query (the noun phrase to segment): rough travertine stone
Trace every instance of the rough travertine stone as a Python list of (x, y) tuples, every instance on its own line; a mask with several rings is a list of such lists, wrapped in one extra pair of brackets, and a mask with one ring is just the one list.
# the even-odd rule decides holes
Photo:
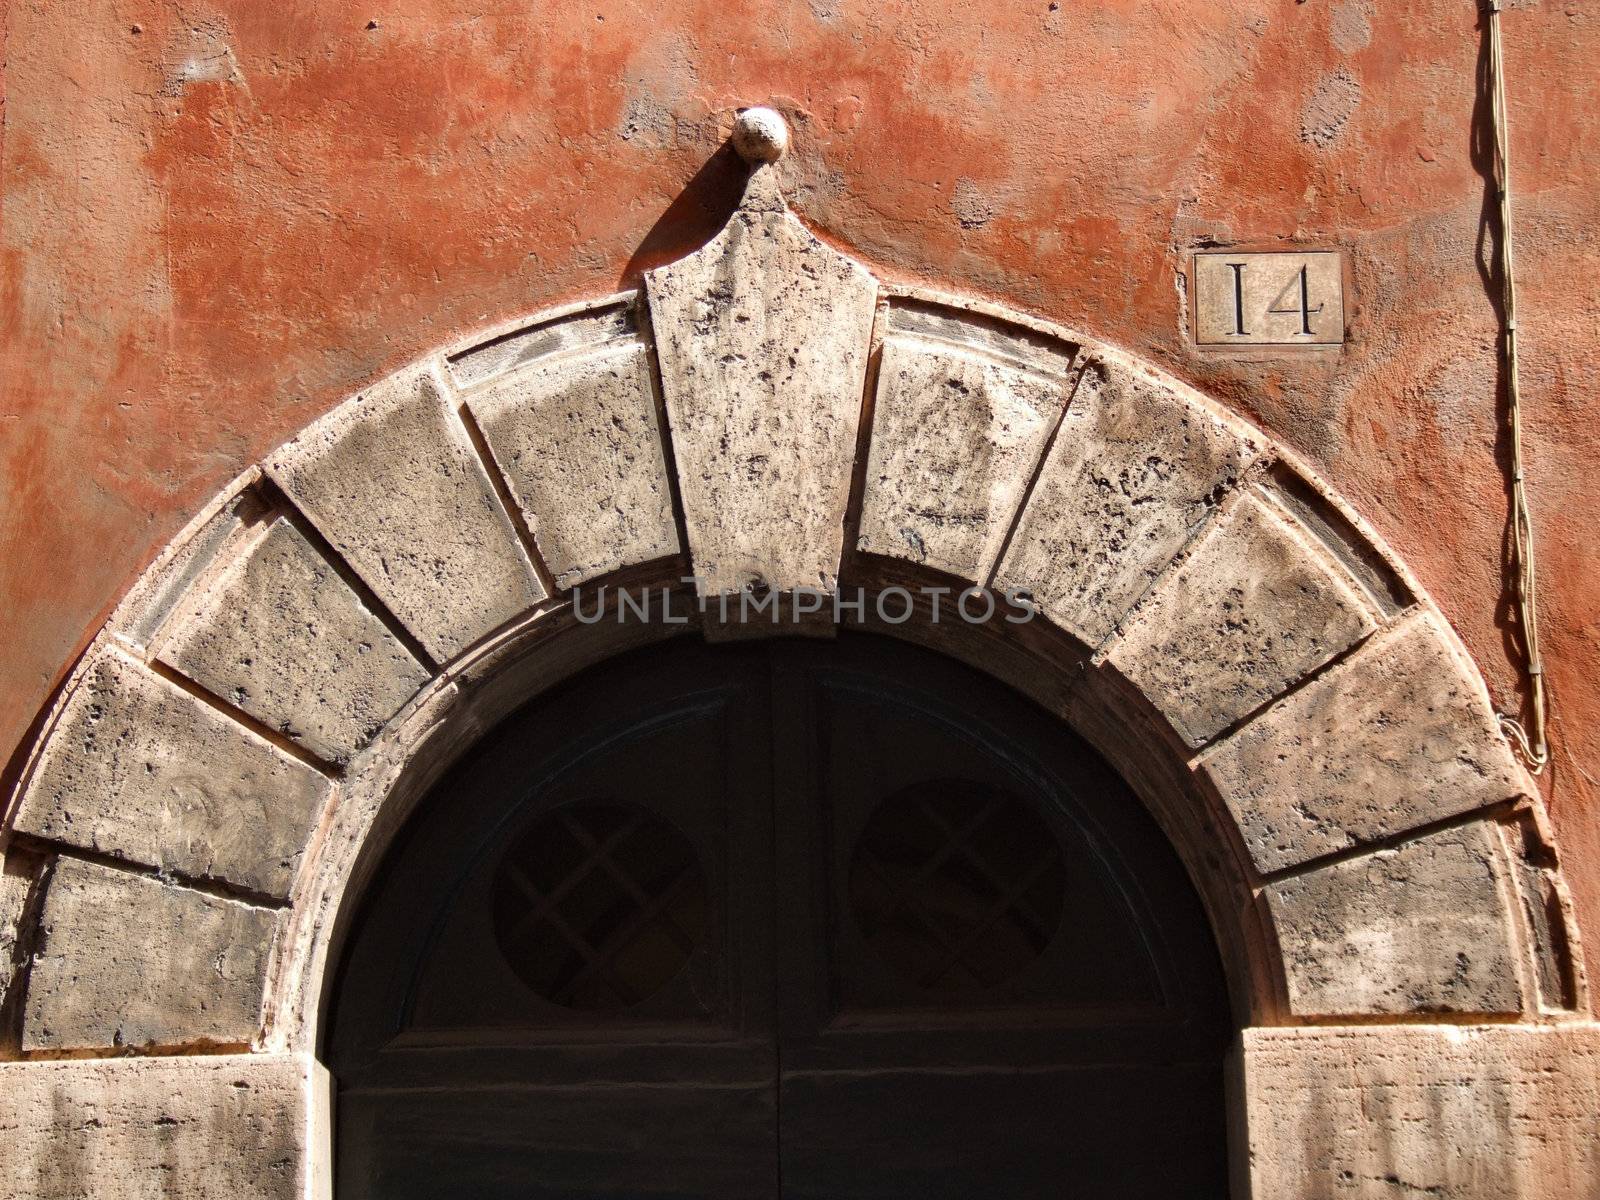
[(325, 1070), (309, 1055), (230, 1055), (0, 1063), (0, 1200), (321, 1200), (331, 1194), (328, 1183), (330, 1084)]
[(564, 589), (624, 566), (675, 554), (679, 546), (647, 352), (638, 341), (629, 340), (586, 353), (544, 359), (501, 376), (467, 402), (557, 584)]
[(1505, 1013), (1522, 1011), (1524, 998), (1516, 967), (1518, 955), (1513, 916), (1506, 903), (1505, 867), (1491, 826), (1483, 823), (1448, 830), (1274, 883), (1264, 890), (1275, 921), (1286, 973), (1291, 1012), (1301, 1016), (1432, 1012)]
[(280, 516), (258, 532), (212, 586), (185, 598), (160, 656), (166, 663), (326, 760), (345, 763), (431, 675), (290, 522)]
[(414, 369), (389, 378), (309, 427), (267, 462), (266, 470), (377, 595), (440, 663), (544, 597), (492, 483), (449, 404), (443, 382), (432, 369)]
[(1600, 1026), (1584, 1024), (1551, 1026), (1405, 1026), (1245, 1029), (1242, 1040), (1242, 1077), (1253, 1197), (1266, 1200), (1591, 1200), (1600, 1195), (1600, 1138), (1595, 1137), (1600, 1103)]
[[(0, 858), (0, 1013), (7, 1012), (7, 1003), (14, 983), (20, 983), (18, 938), (23, 932), (21, 927), (26, 905), (33, 885), (34, 872), (32, 862), (25, 864), (13, 857)], [(0, 1030), (0, 1039), (6, 1035)]]
[(1371, 632), (1376, 624), (1357, 592), (1326, 555), (1259, 497), (1246, 493), (1228, 518), (1203, 533), (1189, 559), (1156, 587), (1149, 600), (1137, 610), (1124, 637), (1112, 648), (1107, 660), (1139, 688), (1190, 746), (1199, 746)]
[(119, 653), (108, 650), (100, 655), (70, 696), (30, 778), (14, 821), (18, 830), (197, 878), (212, 878), (273, 896), (286, 896), (307, 839), (324, 806), (328, 785), (323, 777), (201, 701)]
[(1056, 439), (996, 580), (997, 588), (1029, 590), (1046, 616), (1093, 647), (1099, 645), (1214, 510), (1219, 496), (1237, 483), (1244, 469), (1261, 454), (1261, 442), (1239, 423), (1227, 420), (1171, 383), (1116, 360), (1102, 357), (1086, 365)]
[(859, 543), (861, 551), (906, 559), (981, 583), (987, 580), (1015, 512), (1064, 401), (1062, 380), (1015, 369), (969, 349), (918, 338), (895, 336), (885, 340), (879, 376)]
[(258, 1031), (266, 962), (276, 913), (100, 865), (62, 858), (50, 881), (41, 919), (41, 941), (29, 979), (23, 1040), (25, 1050), (248, 1043)]
[(647, 274), (647, 287), (694, 567), (707, 594), (732, 593), (751, 585), (785, 591), (804, 586), (831, 590), (836, 582), (877, 285), (863, 268), (817, 241), (787, 210), (766, 166), (752, 174), (744, 201), (717, 237), (696, 254)]
[(1349, 660), (1278, 703), (1210, 751), (1199, 766), (1231, 809), (1258, 870), (1266, 873), (1516, 796), (1529, 787), (1502, 739), (1482, 688), (1458, 659), (1436, 614), (1421, 612), (1373, 638)]
[(775, 162), (787, 152), (790, 142), (787, 123), (779, 112), (766, 106), (743, 110), (737, 117), (732, 134), (733, 144), (741, 156), (751, 163)]

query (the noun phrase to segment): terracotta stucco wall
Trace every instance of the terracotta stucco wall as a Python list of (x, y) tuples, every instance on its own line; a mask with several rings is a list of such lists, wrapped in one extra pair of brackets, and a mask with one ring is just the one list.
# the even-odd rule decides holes
[[(1404, 556), (1467, 641), (1503, 707), (1518, 700), (1500, 568), (1507, 505), (1496, 417), (1495, 313), (1486, 290), (1479, 15), (1471, 0), (1222, 0), (730, 4), (526, 3), (127, 3), (14, 0), (5, 17), (0, 263), (0, 753), (8, 755), (114, 601), (161, 546), (225, 480), (351, 391), (432, 347), (522, 312), (616, 289), (708, 237), (732, 202), (737, 168), (719, 145), (735, 105), (771, 101), (792, 116), (797, 151), (785, 168), (796, 209), (818, 232), (871, 263), (878, 273), (991, 296), (1129, 347), (1248, 413), (1318, 466)], [(1507, 13), (1530, 465), (1542, 560), (1556, 758), (1545, 785), (1591, 944), (1600, 933), (1600, 559), (1594, 477), (1600, 469), (1600, 111), (1594, 107), (1600, 14), (1582, 0), (1533, 0)], [(1277, 239), (1344, 247), (1352, 255), (1350, 342), (1342, 353), (1244, 362), (1192, 353), (1181, 327), (1180, 252), (1202, 243)]]

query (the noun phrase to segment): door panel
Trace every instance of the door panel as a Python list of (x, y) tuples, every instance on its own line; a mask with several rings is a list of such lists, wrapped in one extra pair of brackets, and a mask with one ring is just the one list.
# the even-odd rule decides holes
[(845, 634), (836, 642), (682, 643), (633, 656), (573, 681), (505, 723), (434, 791), (388, 857), (353, 928), (329, 1023), (328, 1057), (338, 1082), (338, 1196), (352, 1197), (1118, 1197), (1225, 1196), (1221, 1063), (1230, 1028), (1218, 959), (1196, 898), (1169, 846), (1124, 785), (1064, 728), (1001, 686), (958, 665), (895, 642)]
[(832, 657), (792, 648), (776, 667), (776, 761), (794, 764), (777, 786), (777, 891), (786, 988), (780, 1008), (780, 1153), (786, 1197), (1219, 1196), (1226, 1194), (1221, 1064), (1228, 1029), (1223, 981), (1200, 908), (1174, 853), (1123, 784), (1066, 732), (989, 680), (891, 644), (869, 644)]
[(672, 667), (600, 673), (508, 723), (438, 788), (391, 855), (352, 938), (330, 1035), (331, 1064), (338, 1079), (339, 1197), (753, 1197), (774, 1193), (776, 1112), (770, 981), (770, 815), (765, 663), (750, 655), (728, 655), (704, 664), (689, 683)]

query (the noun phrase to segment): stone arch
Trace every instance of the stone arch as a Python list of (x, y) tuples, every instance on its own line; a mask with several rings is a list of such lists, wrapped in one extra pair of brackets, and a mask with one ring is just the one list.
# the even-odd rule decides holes
[[(939, 586), (992, 588), (1037, 607), (1033, 622), (887, 621), (871, 602), (849, 619), (933, 644), (1013, 683), (1087, 735), (1147, 800), (1191, 865), (1230, 963), (1246, 1046), (1247, 1098), (1258, 1187), (1295, 1184), (1378, 1153), (1345, 1129), (1304, 1176), (1275, 1176), (1291, 1100), (1295, 1037), (1322, 1056), (1444, 1055), (1464, 1037), (1439, 1022), (1572, 1029), (1588, 1002), (1575, 930), (1536, 791), (1499, 734), (1481, 678), (1434, 605), (1371, 530), (1283, 447), (1223, 408), (1108, 345), (993, 306), (886, 284), (803, 229), (760, 167), (725, 229), (701, 251), (647, 274), (644, 289), (518, 321), (412, 366), (353, 397), (239, 478), (163, 553), (95, 640), (49, 716), (6, 813), (5, 925), (15, 949), (3, 984), (32, 1080), (55, 1059), (159, 1051), (219, 1080), (216, 1055), (287, 1073), (254, 1085), (313, 1130), (318, 1009), (342, 914), (411, 804), (455, 756), (501, 716), (580, 667), (630, 645), (683, 631), (660, 621), (584, 623), (574, 589), (629, 585), (683, 611), (707, 638), (750, 635), (718, 609), (723, 597)], [(1492, 1148), (1494, 1179), (1527, 1167), (1524, 1147)], [(312, 1179), (317, 1134), (306, 1131), (297, 1170)], [(117, 1072), (74, 1064), (90, 1093)], [(162, 1069), (140, 1059), (127, 1079)]]

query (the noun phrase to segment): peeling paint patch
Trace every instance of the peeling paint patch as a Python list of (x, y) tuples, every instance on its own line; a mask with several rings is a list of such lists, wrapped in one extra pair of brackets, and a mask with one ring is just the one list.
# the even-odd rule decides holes
[(651, 148), (673, 147), (676, 122), (670, 110), (650, 97), (636, 95), (627, 100), (617, 132), (622, 140)]
[(1330, 39), (1335, 48), (1342, 53), (1351, 54), (1365, 48), (1370, 44), (1372, 36), (1372, 0), (1340, 0), (1332, 8), (1330, 14)]
[(970, 178), (962, 177), (956, 181), (951, 207), (962, 229), (978, 229), (988, 224), (996, 214), (993, 204)]
[(1302, 114), (1301, 136), (1302, 142), (1325, 149), (1338, 141), (1361, 100), (1361, 86), (1347, 70), (1340, 69), (1324, 77), (1313, 92)]
[(191, 85), (201, 83), (245, 84), (245, 79), (231, 45), (227, 29), (218, 25), (194, 25), (184, 31), (169, 50), (165, 67), (162, 94), (173, 97), (180, 96)]

